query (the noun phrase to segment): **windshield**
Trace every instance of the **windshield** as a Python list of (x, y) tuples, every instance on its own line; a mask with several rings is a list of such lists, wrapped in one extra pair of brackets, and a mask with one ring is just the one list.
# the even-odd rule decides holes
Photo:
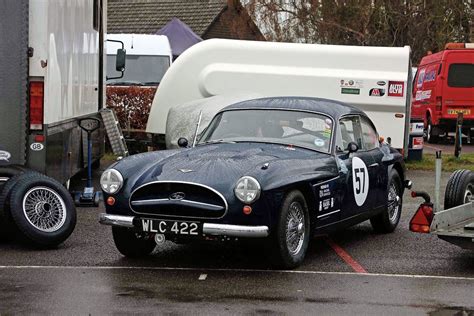
[[(170, 65), (170, 60), (169, 56), (157, 56), (135, 55), (126, 55), (126, 65), (123, 78), (110, 80), (106, 84), (139, 85), (158, 85)], [(115, 77), (121, 74), (115, 70), (115, 55), (107, 55), (107, 77)]]
[(227, 141), (231, 142), (248, 141), (273, 143), (298, 146), (312, 149), (323, 152), (330, 152), (331, 138), (333, 130), (333, 122), (329, 117), (322, 115), (313, 113), (290, 110), (232, 110), (220, 113), (215, 117), (199, 141), (200, 144), (214, 142), (223, 142)]

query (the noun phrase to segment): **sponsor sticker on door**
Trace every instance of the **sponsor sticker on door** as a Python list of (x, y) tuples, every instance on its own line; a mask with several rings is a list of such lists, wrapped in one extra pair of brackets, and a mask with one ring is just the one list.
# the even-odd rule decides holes
[(388, 96), (393, 97), (403, 97), (404, 93), (404, 82), (402, 81), (389, 81), (388, 90)]

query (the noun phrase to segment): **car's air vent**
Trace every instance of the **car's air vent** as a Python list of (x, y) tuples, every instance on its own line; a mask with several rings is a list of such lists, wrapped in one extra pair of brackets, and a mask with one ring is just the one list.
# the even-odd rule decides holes
[(133, 192), (130, 199), (130, 206), (135, 213), (171, 217), (202, 218), (219, 218), (223, 217), (227, 210), (227, 203), (224, 197), (220, 193), (213, 189), (199, 184), (178, 182), (153, 182), (140, 187)]

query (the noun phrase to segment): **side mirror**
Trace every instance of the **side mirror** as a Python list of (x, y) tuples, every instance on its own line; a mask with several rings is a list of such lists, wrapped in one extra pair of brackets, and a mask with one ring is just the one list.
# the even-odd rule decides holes
[(186, 148), (188, 145), (188, 140), (186, 138), (182, 137), (180, 137), (177, 142), (178, 146), (182, 148)]
[(112, 77), (106, 77), (106, 80), (118, 79), (123, 78), (125, 69), (126, 56), (126, 52), (125, 47), (123, 42), (118, 40), (107, 39), (107, 41), (121, 44), (122, 48), (118, 49), (117, 48), (116, 61), (116, 66), (115, 64), (116, 71), (121, 72), (120, 76)]
[(124, 72), (125, 68), (126, 60), (126, 50), (124, 49), (119, 49), (117, 50), (116, 61), (116, 71), (120, 72)]
[(349, 153), (353, 153), (358, 151), (359, 147), (358, 146), (355, 142), (350, 142), (347, 147), (347, 151), (348, 149)]

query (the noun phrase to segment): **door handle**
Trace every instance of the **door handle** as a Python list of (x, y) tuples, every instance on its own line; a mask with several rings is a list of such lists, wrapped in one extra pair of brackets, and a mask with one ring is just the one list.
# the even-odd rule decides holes
[(378, 167), (379, 165), (379, 163), (374, 163), (370, 165), (369, 164), (369, 168)]

